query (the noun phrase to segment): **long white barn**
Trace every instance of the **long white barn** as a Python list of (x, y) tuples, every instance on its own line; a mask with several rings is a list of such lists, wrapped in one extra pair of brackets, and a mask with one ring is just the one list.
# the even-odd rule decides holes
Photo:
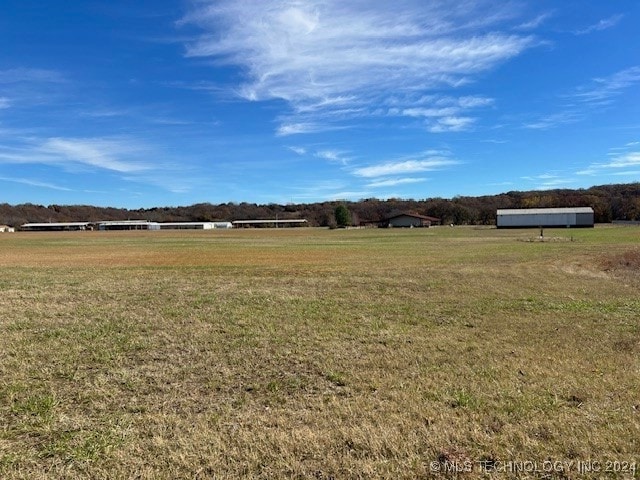
[(112, 230), (154, 230), (177, 229), (203, 230), (222, 229), (228, 229), (233, 227), (232, 222), (171, 222), (161, 223), (144, 220), (122, 220), (120, 221), (82, 222), (70, 222), (26, 223), (21, 226), (21, 231), (50, 231), (74, 231), (97, 230), (103, 231)]
[(200, 230), (223, 229), (229, 229), (233, 227), (232, 222), (165, 222), (159, 224), (161, 230), (172, 229), (187, 229)]
[(573, 207), (571, 208), (544, 208), (522, 209), (501, 209), (497, 210), (496, 224), (497, 228), (510, 228), (545, 227), (549, 228), (554, 227), (594, 227), (594, 210), (590, 207)]

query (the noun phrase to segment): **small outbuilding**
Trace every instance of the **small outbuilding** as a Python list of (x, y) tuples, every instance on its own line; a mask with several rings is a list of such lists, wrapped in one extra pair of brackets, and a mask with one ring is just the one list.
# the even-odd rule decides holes
[(14, 232), (14, 228), (7, 225), (0, 225), (0, 233), (10, 233)]
[(417, 227), (429, 227), (432, 225), (436, 225), (440, 223), (440, 219), (435, 217), (426, 216), (413, 213), (399, 213), (384, 220), (381, 225), (383, 227), (402, 227), (406, 228)]
[(552, 228), (564, 227), (568, 228), (587, 227), (594, 227), (594, 210), (590, 207), (573, 207), (569, 208), (543, 208), (521, 209), (497, 209), (496, 224), (497, 228), (537, 228), (541, 227)]

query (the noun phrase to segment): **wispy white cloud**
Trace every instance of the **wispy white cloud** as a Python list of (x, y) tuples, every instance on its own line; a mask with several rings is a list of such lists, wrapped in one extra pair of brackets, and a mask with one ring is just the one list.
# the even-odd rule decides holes
[(345, 111), (346, 106), (348, 110), (352, 110), (351, 106), (354, 102), (358, 102), (358, 98), (354, 96), (337, 96), (333, 98), (322, 98), (312, 103), (303, 103), (294, 105), (298, 113), (310, 113), (318, 111), (330, 109), (340, 111)]
[(306, 148), (302, 147), (294, 146), (288, 146), (287, 148), (298, 155), (305, 155), (307, 152)]
[(457, 99), (458, 105), (462, 108), (474, 108), (488, 106), (494, 104), (494, 99), (486, 97), (478, 96), (464, 96)]
[[(239, 95), (248, 100), (282, 99), (289, 103), (295, 115), (307, 115), (298, 120), (290, 119), (278, 129), (279, 136), (317, 131), (309, 115), (340, 111), (343, 117), (352, 118), (385, 103), (390, 91), (398, 93), (422, 92), (445, 86), (455, 87), (469, 82), (479, 73), (489, 70), (535, 45), (536, 41), (532, 36), (514, 33), (505, 23), (513, 18), (513, 5), (496, 6), (493, 2), (482, 0), (457, 4), (408, 0), (389, 3), (360, 0), (349, 2), (338, 0), (266, 0), (259, 2), (248, 0), (202, 0), (180, 23), (197, 24), (204, 32), (197, 42), (189, 43), (185, 54), (190, 57), (212, 57), (217, 63), (239, 66), (246, 75), (246, 82), (237, 88)], [(456, 120), (461, 115), (450, 114), (451, 120), (434, 125), (433, 131), (458, 130), (472, 122)], [(472, 108), (479, 105), (460, 106), (460, 108)]]
[(629, 152), (620, 156), (613, 158), (611, 162), (604, 165), (608, 168), (623, 168), (640, 166), (640, 152)]
[(458, 113), (460, 109), (456, 107), (445, 107), (427, 108), (422, 107), (418, 108), (408, 108), (401, 111), (393, 108), (392, 112), (397, 112), (403, 115), (411, 117), (424, 117), (428, 118), (435, 117), (444, 117), (454, 115)]
[(0, 97), (0, 109), (4, 109), (9, 108), (11, 102), (10, 101), (7, 97)]
[(72, 191), (71, 189), (64, 187), (59, 186), (48, 182), (44, 182), (36, 180), (23, 178), (4, 177), (0, 177), (0, 181), (16, 183), (42, 188), (46, 188), (61, 191)]
[(144, 155), (146, 148), (131, 139), (121, 138), (63, 138), (55, 137), (44, 140), (26, 142), (13, 147), (0, 147), (0, 163), (11, 164), (38, 164), (57, 165), (67, 168), (90, 167), (123, 173), (138, 172), (151, 168), (139, 158)]
[(621, 171), (611, 172), (610, 175), (615, 176), (635, 177), (636, 179), (640, 178), (640, 170), (631, 170), (629, 171)]
[(605, 30), (613, 27), (617, 25), (622, 19), (625, 16), (621, 14), (617, 14), (610, 17), (601, 20), (594, 24), (582, 29), (572, 32), (576, 35), (584, 35), (599, 31)]
[(515, 28), (518, 30), (533, 30), (541, 25), (549, 18), (553, 15), (553, 11), (540, 14), (531, 20), (526, 22), (522, 23)]
[(97, 118), (110, 118), (114, 117), (130, 115), (130, 111), (123, 109), (98, 109), (90, 111), (83, 111), (79, 114), (86, 117)]
[(53, 70), (26, 68), (16, 68), (14, 69), (10, 69), (0, 70), (0, 84), (33, 83), (61, 83), (66, 82), (65, 77), (59, 72)]
[(608, 175), (621, 176), (638, 176), (638, 171), (632, 169), (640, 168), (640, 152), (637, 148), (640, 144), (638, 141), (631, 141), (620, 147), (611, 147), (607, 155), (608, 159), (604, 161), (592, 163), (585, 168), (576, 172), (578, 175), (589, 176), (604, 176)]
[(494, 103), (494, 99), (480, 96), (465, 96), (457, 98), (449, 97), (434, 96), (423, 96), (420, 100), (411, 102), (414, 106), (407, 108), (401, 108), (394, 106), (389, 109), (389, 114), (395, 116), (399, 115), (418, 118), (425, 118), (427, 129), (432, 132), (436, 133), (448, 131), (460, 131), (468, 129), (475, 121), (476, 119), (462, 114), (472, 109), (489, 106)]
[(371, 192), (366, 190), (358, 191), (350, 191), (342, 191), (336, 192), (329, 194), (324, 197), (325, 200), (334, 201), (347, 200), (354, 201), (371, 196)]
[(541, 175), (533, 176), (526, 176), (521, 178), (531, 182), (534, 184), (534, 188), (538, 190), (546, 190), (560, 188), (571, 185), (575, 183), (575, 179), (571, 178), (564, 178), (554, 173), (546, 173)]
[(178, 118), (171, 117), (165, 116), (157, 116), (153, 117), (148, 117), (144, 119), (149, 122), (157, 125), (176, 126), (180, 126), (193, 125), (195, 122)]
[(585, 103), (595, 105), (601, 105), (610, 103), (613, 97), (620, 95), (626, 89), (640, 82), (640, 66), (634, 66), (615, 73), (607, 77), (593, 79), (592, 83), (581, 87), (571, 96)]
[(368, 187), (373, 188), (387, 187), (408, 184), (421, 183), (428, 180), (425, 178), (394, 178), (392, 179), (380, 180), (371, 182), (365, 185)]
[(293, 187), (292, 190), (296, 192), (292, 197), (299, 201), (318, 201), (351, 200), (355, 200), (370, 197), (373, 193), (368, 190), (348, 190), (348, 184), (341, 180), (325, 180), (315, 183)]
[(429, 131), (434, 133), (449, 132), (456, 132), (466, 130), (475, 122), (475, 118), (465, 117), (461, 117), (452, 116), (448, 117), (444, 117), (440, 118), (433, 124), (428, 127)]
[(556, 113), (545, 116), (533, 122), (524, 125), (524, 128), (541, 130), (554, 128), (564, 124), (575, 123), (583, 118), (584, 115), (575, 110), (569, 110), (562, 112)]
[(321, 132), (327, 130), (325, 126), (313, 123), (291, 123), (287, 124), (283, 124), (278, 127), (277, 132), (277, 136), (286, 136), (298, 134), (307, 133)]
[(586, 168), (577, 172), (578, 175), (598, 176), (601, 175), (610, 175), (621, 174), (620, 170), (624, 169), (640, 167), (640, 151), (631, 151), (627, 152), (617, 152), (607, 160), (609, 161), (592, 163)]
[(356, 168), (352, 170), (354, 176), (368, 178), (374, 178), (417, 173), (438, 170), (460, 163), (453, 159), (439, 155), (434, 155), (430, 152), (426, 152), (414, 158), (406, 158), (369, 166)]
[[(10, 106), (17, 109), (27, 107), (54, 105), (63, 101), (70, 90), (71, 83), (62, 73), (52, 70), (28, 68), (0, 69), (0, 91), (5, 99), (10, 99), (10, 105), (5, 103), (5, 107)], [(70, 107), (67, 102), (65, 108)]]
[(50, 138), (39, 148), (42, 152), (50, 154), (65, 162), (71, 162), (118, 172), (134, 172), (148, 169), (147, 165), (134, 161), (127, 161), (126, 157), (139, 153), (141, 147), (127, 140), (121, 139), (110, 139), (96, 138), (84, 139), (62, 138)]
[(316, 152), (315, 155), (318, 158), (324, 159), (334, 163), (338, 163), (344, 165), (348, 164), (348, 162), (352, 159), (348, 156), (348, 152), (337, 150), (332, 150), (321, 150)]
[(626, 90), (640, 82), (640, 66), (634, 66), (605, 77), (595, 78), (587, 85), (580, 86), (570, 93), (562, 96), (566, 100), (570, 100), (562, 111), (543, 116), (536, 120), (523, 124), (524, 128), (541, 130), (553, 128), (563, 125), (577, 122), (582, 120), (590, 113), (601, 107), (609, 105)]

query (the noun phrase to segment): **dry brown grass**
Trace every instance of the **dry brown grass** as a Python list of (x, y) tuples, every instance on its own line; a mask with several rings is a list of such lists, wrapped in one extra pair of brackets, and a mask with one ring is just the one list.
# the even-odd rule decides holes
[(635, 248), (620, 252), (606, 255), (602, 258), (600, 263), (602, 268), (605, 272), (609, 272), (613, 274), (620, 274), (625, 275), (640, 276), (640, 248), (636, 247)]
[[(597, 259), (632, 250), (638, 232), (631, 229), (599, 229), (576, 232), (573, 242), (526, 243), (532, 232), (444, 229), (396, 231), (288, 230), (275, 231), (25, 234), (0, 237), (1, 292), (0, 387), (0, 478), (414, 478), (451, 477), (433, 468), (471, 463), (475, 470), (464, 477), (481, 477), (480, 463), (496, 466), (495, 479), (523, 476), (499, 470), (509, 461), (635, 461), (640, 453), (638, 280), (605, 274)], [(604, 472), (579, 476), (575, 465), (564, 472), (570, 478), (601, 478)]]

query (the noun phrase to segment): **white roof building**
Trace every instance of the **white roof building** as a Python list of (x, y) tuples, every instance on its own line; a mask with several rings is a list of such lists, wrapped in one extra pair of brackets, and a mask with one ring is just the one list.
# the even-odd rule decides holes
[(44, 222), (42, 223), (25, 223), (20, 228), (24, 231), (79, 231), (92, 229), (94, 222)]
[(594, 210), (590, 207), (570, 207), (566, 208), (542, 208), (520, 209), (497, 209), (496, 224), (497, 228), (558, 227), (594, 227)]
[(164, 222), (159, 224), (161, 230), (170, 229), (190, 229), (199, 230), (222, 229), (228, 229), (233, 227), (232, 222)]

